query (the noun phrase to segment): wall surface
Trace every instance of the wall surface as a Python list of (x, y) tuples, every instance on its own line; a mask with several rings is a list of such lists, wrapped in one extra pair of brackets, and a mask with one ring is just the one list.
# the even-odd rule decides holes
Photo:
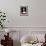
[[(16, 44), (16, 46), (20, 45), (20, 42), (18, 43), (19, 42), (15, 40), (18, 39), (16, 40), (20, 39), (18, 38), (26, 34), (31, 34), (32, 32), (33, 30), (33, 32), (36, 31), (35, 33), (37, 33), (37, 30), (39, 34), (40, 31), (45, 31), (45, 32), (42, 32), (43, 34), (46, 33), (46, 5), (46, 0), (0, 0), (0, 10), (3, 10), (1, 11), (6, 12), (7, 19), (5, 23), (5, 26), (9, 28), (7, 29), (10, 29), (10, 31), (19, 31), (20, 34), (18, 34), (14, 32), (13, 35), (10, 36), (13, 37), (14, 41), (15, 39), (14, 44), (14, 46), (15, 46), (15, 41), (18, 42)], [(28, 16), (20, 16), (20, 7), (23, 6), (28, 6)], [(0, 36), (1, 38), (3, 37), (1, 36)], [(14, 36), (15, 34), (15, 38)], [(1, 29), (0, 28), (0, 30), (1, 30)], [(0, 32), (0, 34), (1, 34), (1, 33)]]
[[(0, 10), (4, 11), (5, 13), (6, 11), (7, 19), (6, 27), (46, 27), (46, 7), (45, 3), (46, 5), (46, 0), (0, 0)], [(28, 16), (20, 16), (20, 7), (23, 6), (28, 6)]]

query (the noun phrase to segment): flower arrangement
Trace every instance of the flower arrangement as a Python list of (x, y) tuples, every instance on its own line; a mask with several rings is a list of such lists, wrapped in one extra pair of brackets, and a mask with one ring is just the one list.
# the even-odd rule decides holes
[(3, 28), (4, 27), (4, 23), (6, 19), (6, 16), (4, 12), (0, 11), (0, 27)]

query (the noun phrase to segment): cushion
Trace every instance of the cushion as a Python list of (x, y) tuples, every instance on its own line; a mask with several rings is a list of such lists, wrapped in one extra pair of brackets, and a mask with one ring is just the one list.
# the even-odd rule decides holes
[(31, 36), (25, 35), (27, 36), (23, 36), (20, 40), (21, 43), (26, 43), (30, 42), (31, 43), (35, 41), (37, 41), (37, 37), (36, 39), (35, 36)]

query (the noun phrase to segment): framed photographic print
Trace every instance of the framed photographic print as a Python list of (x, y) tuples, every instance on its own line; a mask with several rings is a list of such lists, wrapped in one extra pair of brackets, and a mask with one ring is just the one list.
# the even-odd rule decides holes
[(20, 16), (28, 16), (28, 7), (26, 6), (21, 6), (20, 9)]

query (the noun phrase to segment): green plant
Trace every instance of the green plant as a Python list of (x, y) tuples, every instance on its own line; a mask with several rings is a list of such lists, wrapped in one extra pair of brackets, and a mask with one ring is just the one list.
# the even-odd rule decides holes
[(6, 19), (6, 16), (4, 12), (0, 11), (0, 27), (3, 28), (4, 27), (4, 23)]

